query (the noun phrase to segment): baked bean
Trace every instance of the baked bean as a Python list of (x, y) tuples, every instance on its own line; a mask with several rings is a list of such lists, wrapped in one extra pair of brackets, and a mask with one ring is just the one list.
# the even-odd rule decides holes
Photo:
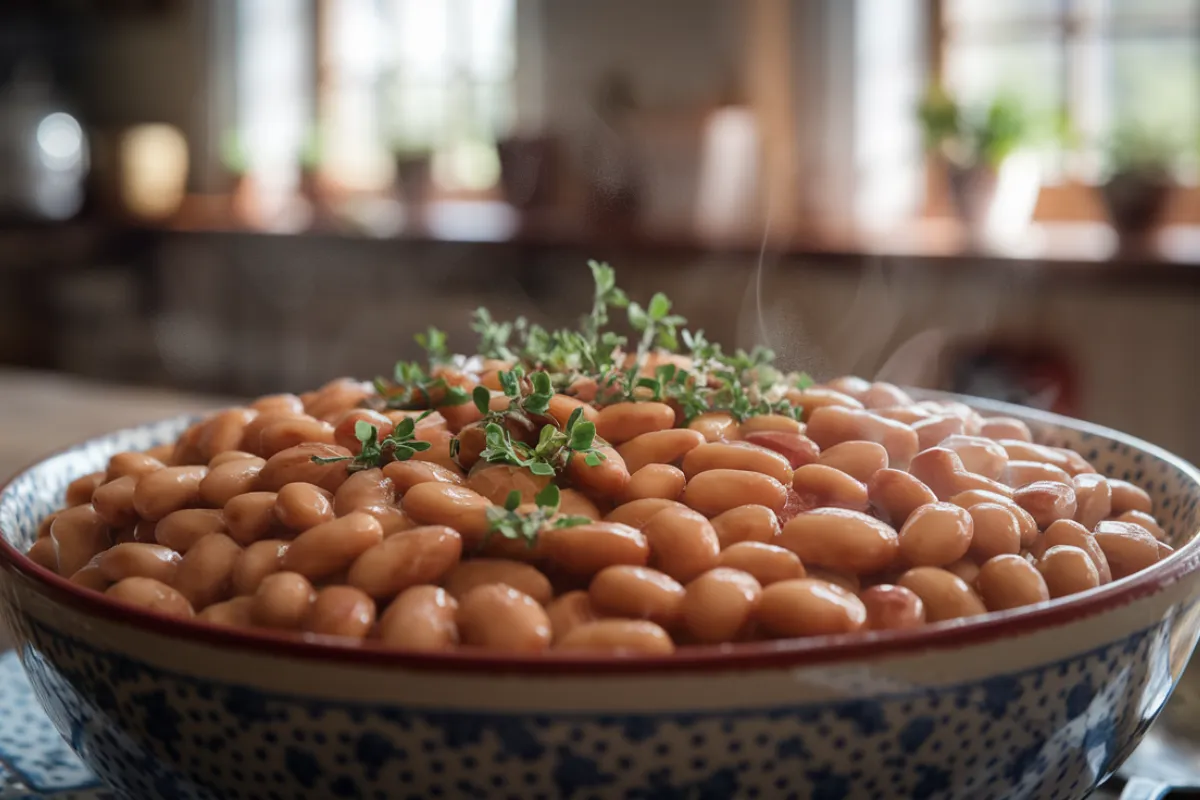
[(808, 464), (797, 469), (791, 486), (799, 499), (799, 506), (803, 511), (823, 507), (832, 507), (864, 512), (869, 508), (869, 496), (867, 486), (844, 472), (829, 466), (818, 464)]
[(781, 511), (787, 502), (788, 490), (786, 486), (773, 478), (762, 473), (731, 469), (712, 469), (695, 475), (686, 485), (683, 496), (683, 503), (707, 516), (714, 516), (741, 505), (750, 504), (764, 505), (776, 512)]
[(902, 389), (888, 382), (876, 381), (863, 393), (860, 398), (865, 407), (869, 409), (873, 408), (910, 405), (914, 403), (913, 398)]
[(973, 586), (979, 572), (979, 564), (969, 558), (964, 558), (945, 566), (944, 569), (963, 580), (969, 586)]
[(837, 391), (860, 400), (871, 388), (871, 382), (857, 376), (849, 375), (834, 378), (824, 383), (823, 387)]
[(413, 521), (423, 525), (444, 525), (458, 531), (462, 537), (466, 549), (475, 548), (488, 534), (491, 526), (486, 511), (494, 505), (486, 498), (466, 487), (437, 482), (416, 484), (403, 497), (402, 509)]
[(213, 624), (229, 627), (242, 628), (252, 627), (251, 609), (254, 601), (251, 597), (237, 597), (232, 599), (211, 605), (207, 607), (197, 614), (196, 619)]
[(437, 583), (459, 564), (462, 552), (462, 539), (455, 530), (442, 526), (425, 526), (400, 532), (367, 549), (352, 563), (347, 576), (348, 583), (376, 598), (394, 596), (413, 586)]
[(1057, 546), (1072, 546), (1082, 550), (1088, 554), (1096, 568), (1100, 583), (1105, 584), (1111, 581), (1113, 577), (1107, 557), (1092, 533), (1077, 522), (1069, 520), (1059, 520), (1046, 529), (1043, 539), (1047, 548)]
[(644, 566), (649, 559), (650, 551), (646, 536), (639, 529), (613, 522), (595, 522), (588, 524), (559, 528), (551, 527), (541, 532), (538, 539), (539, 556), (569, 575), (588, 577), (609, 566), (616, 565)]
[(402, 496), (417, 483), (437, 482), (463, 486), (467, 481), (461, 472), (434, 463), (411, 460), (392, 462), (383, 467), (383, 475), (392, 482), (396, 495)]
[(1032, 516), (1040, 529), (1044, 529), (1057, 520), (1073, 518), (1077, 508), (1073, 486), (1049, 481), (1039, 481), (1020, 488), (1014, 494), (1014, 501)]
[(259, 476), (259, 490), (277, 491), (287, 484), (297, 482), (311, 483), (334, 493), (348, 477), (346, 462), (316, 463), (312, 459), (348, 458), (352, 454), (345, 448), (319, 442), (298, 445), (281, 451), (269, 457)]
[(98, 486), (92, 497), (91, 503), (97, 514), (109, 525), (119, 527), (135, 524), (139, 518), (134, 507), (134, 492), (139, 478), (134, 475), (125, 475)]
[(704, 435), (697, 431), (688, 429), (670, 429), (643, 434), (620, 445), (617, 449), (628, 471), (632, 473), (651, 463), (672, 464), (680, 460), (691, 450), (706, 442)]
[(865, 628), (867, 616), (866, 608), (858, 597), (839, 586), (810, 578), (804, 578), (778, 582), (764, 588), (755, 616), (759, 625), (776, 636), (799, 637), (851, 633)]
[(584, 491), (605, 497), (616, 498), (623, 494), (630, 480), (630, 473), (625, 462), (618, 451), (607, 445), (597, 444), (594, 448), (602, 458), (596, 465), (590, 465), (585, 457), (573, 457), (567, 462), (566, 475), (575, 486)]
[(55, 511), (45, 516), (39, 523), (37, 531), (37, 538), (40, 539), (48, 537), (50, 536), (50, 530), (54, 520), (61, 512)]
[(815, 566), (856, 575), (878, 573), (889, 567), (897, 557), (900, 548), (897, 533), (888, 524), (860, 512), (837, 508), (821, 508), (800, 514), (783, 526), (778, 544), (798, 555), (805, 567)]
[(843, 407), (853, 409), (860, 409), (864, 407), (861, 401), (851, 396), (833, 389), (814, 386), (805, 389), (788, 391), (786, 397), (793, 407), (802, 409), (802, 417), (808, 420), (817, 409), (829, 406)]
[(718, 560), (718, 566), (743, 571), (753, 576), (763, 587), (780, 581), (806, 577), (806, 572), (798, 556), (785, 548), (756, 541), (742, 541), (723, 549)]
[(389, 606), (379, 620), (379, 636), (382, 643), (387, 647), (425, 652), (433, 652), (453, 649), (459, 642), (458, 627), (455, 619), (459, 603), (443, 589), (435, 586), (415, 586), (400, 594)]
[(686, 478), (690, 480), (700, 473), (717, 469), (742, 470), (764, 474), (785, 485), (791, 483), (793, 472), (786, 458), (772, 450), (744, 442), (727, 443), (723, 442), (714, 442), (701, 445), (688, 452), (682, 460), (682, 469)]
[(58, 557), (53, 539), (47, 536), (36, 540), (25, 555), (36, 564), (54, 573), (58, 573)]
[(575, 397), (560, 393), (556, 393), (550, 399), (546, 415), (552, 418), (560, 428), (565, 428), (573, 412), (578, 408), (582, 409), (582, 419), (596, 424), (600, 413), (589, 403)]
[(940, 445), (948, 437), (964, 435), (965, 427), (964, 421), (961, 417), (950, 415), (934, 415), (910, 425), (917, 434), (919, 451)]
[(247, 546), (269, 535), (276, 524), (275, 509), (277, 492), (250, 492), (230, 499), (222, 510), (229, 536), (243, 546)]
[(930, 623), (984, 614), (987, 610), (982, 600), (964, 580), (947, 570), (935, 567), (916, 567), (907, 571), (899, 578), (898, 585), (910, 590), (920, 598), (925, 608), (926, 620)]
[(205, 419), (190, 426), (180, 435), (175, 444), (169, 459), (158, 459), (173, 465), (199, 465), (207, 462), (199, 448), (199, 438), (203, 430)]
[(246, 425), (259, 415), (257, 411), (246, 408), (234, 408), (219, 412), (203, 423), (196, 443), (202, 463), (207, 463), (215, 456), (221, 453), (239, 448)]
[(233, 594), (232, 579), (234, 568), (242, 553), (242, 548), (225, 534), (215, 533), (206, 536), (197, 542), (180, 561), (172, 585), (189, 600), (194, 609), (201, 610), (211, 604), (229, 599)]
[(551, 625), (552, 641), (557, 644), (571, 630), (580, 625), (596, 621), (599, 619), (593, 608), (587, 591), (575, 590), (560, 595), (547, 605), (545, 609)]
[(1104, 553), (1110, 567), (1113, 580), (1118, 580), (1148, 567), (1158, 561), (1158, 543), (1152, 534), (1142, 526), (1135, 523), (1107, 520), (1098, 523), (1093, 533), (1094, 539)]
[(649, 620), (666, 627), (672, 627), (678, 622), (681, 604), (686, 594), (682, 584), (669, 575), (654, 569), (634, 566), (618, 565), (601, 570), (591, 581), (588, 594), (592, 609), (602, 615)]
[(806, 577), (811, 579), (818, 580), (843, 588), (847, 591), (857, 595), (862, 590), (862, 581), (857, 575), (838, 572), (814, 566), (806, 568)]
[(872, 413), (884, 418), (911, 425), (934, 416), (931, 412), (915, 405), (910, 406), (894, 406), (882, 408), (872, 409)]
[(459, 599), (459, 606), (456, 616), (459, 633), (464, 644), (505, 652), (541, 652), (549, 646), (551, 639), (550, 621), (544, 609), (535, 599), (505, 584), (487, 584), (476, 586)]
[(975, 584), (988, 610), (993, 611), (1006, 610), (1048, 601), (1050, 597), (1047, 585), (1040, 572), (1022, 556), (1005, 554), (994, 557), (982, 565)]
[(813, 441), (802, 434), (780, 431), (759, 431), (745, 434), (743, 439), (747, 444), (751, 444), (771, 450), (783, 456), (793, 469), (818, 461), (821, 451)]
[[(259, 435), (259, 451), (262, 456), (268, 459), (276, 454), (300, 445), (317, 443), (331, 446), (337, 444), (334, 426), (327, 422), (309, 417), (294, 417), (283, 419), (266, 426)], [(356, 448), (347, 448), (354, 452), (361, 448), (361, 444)]]
[(968, 490), (959, 493), (950, 498), (950, 502), (960, 507), (969, 509), (974, 506), (981, 503), (991, 503), (1000, 505), (1007, 509), (1016, 517), (1021, 533), (1021, 547), (1028, 547), (1035, 539), (1039, 531), (1037, 523), (1031, 515), (1017, 504), (1009, 497), (985, 490)]
[(184, 554), (202, 538), (213, 533), (229, 533), (221, 510), (209, 509), (180, 509), (162, 518), (155, 527), (155, 539), (158, 544), (164, 545)]
[[(375, 428), (377, 440), (383, 440), (392, 434), (396, 423), (380, 412), (364, 408), (353, 408), (341, 414), (333, 426), (333, 443), (348, 449), (353, 453), (357, 454), (361, 452), (363, 442), (358, 439), (357, 433), (358, 423), (363, 422)], [(324, 441), (322, 438), (315, 441)]]
[(106, 595), (120, 601), (139, 606), (164, 615), (182, 618), (190, 618), (194, 616), (194, 611), (184, 596), (173, 588), (151, 578), (141, 577), (129, 577), (106, 589)]
[(723, 412), (706, 412), (697, 416), (688, 423), (688, 429), (696, 431), (702, 434), (706, 442), (719, 442), (735, 440), (741, 438), (737, 421), (730, 414)]
[(1018, 419), (1010, 417), (993, 417), (984, 419), (980, 435), (995, 440), (1008, 439), (1032, 442), (1032, 435), (1026, 423)]
[(913, 458), (909, 467), (910, 474), (929, 488), (936, 496), (938, 500), (947, 500), (954, 495), (973, 487), (961, 486), (959, 477), (967, 473), (957, 453), (946, 448), (936, 447), (922, 451)]
[[(681, 503), (676, 501), (657, 498), (644, 498), (646, 499), (635, 500), (618, 506), (604, 517), (605, 521), (615, 522), (639, 529), (643, 528), (648, 520), (660, 511), (669, 508), (688, 508)], [(560, 512), (567, 513), (562, 507), (560, 502)]]
[(864, 484), (877, 472), (888, 467), (888, 454), (882, 445), (873, 442), (855, 441), (837, 444), (821, 453), (818, 463), (841, 471)]
[(1109, 479), (1109, 484), (1111, 488), (1111, 514), (1118, 515), (1130, 510), (1142, 512), (1148, 514), (1152, 514), (1152, 502), (1147, 492), (1139, 487), (1126, 481), (1115, 479)]
[(1100, 585), (1099, 575), (1089, 555), (1083, 550), (1071, 546), (1059, 545), (1047, 549), (1038, 562), (1037, 567), (1042, 576), (1051, 598), (1058, 598), (1089, 590)]
[(1018, 554), (1022, 547), (1020, 522), (1008, 507), (997, 503), (978, 503), (967, 509), (973, 524), (973, 531), (969, 551), (972, 556), (981, 561), (985, 561), (997, 555), (1010, 554)]
[(219, 508), (223, 507), (229, 500), (239, 495), (253, 491), (257, 488), (258, 476), (266, 462), (263, 458), (252, 457), (245, 459), (226, 462), (215, 468), (210, 467), (208, 473), (200, 483), (199, 490), (201, 500), (207, 505)]
[(281, 571), (284, 555), (290, 546), (290, 542), (276, 539), (263, 539), (248, 545), (239, 556), (233, 567), (231, 574), (231, 585), (235, 595), (253, 595), (266, 576)]
[(333, 509), (337, 516), (344, 516), (354, 511), (372, 507), (384, 507), (392, 505), (395, 501), (395, 493), (392, 481), (378, 468), (358, 471), (349, 476), (339, 488), (334, 496)]
[(872, 476), (867, 485), (869, 503), (878, 515), (895, 527), (900, 527), (917, 507), (937, 501), (937, 496), (919, 480), (908, 473), (898, 470), (887, 468), (878, 471)]
[(559, 514), (566, 516), (582, 516), (592, 520), (599, 521), (603, 516), (597, 505), (576, 489), (567, 488), (560, 490)]
[(572, 628), (555, 646), (555, 650), (564, 652), (601, 653), (620, 655), (668, 656), (674, 652), (674, 644), (668, 634), (659, 626), (649, 621), (608, 619), (584, 623)]
[(59, 513), (51, 525), (50, 536), (53, 542), (60, 576), (71, 576), (112, 544), (110, 528), (90, 504), (71, 507)]
[(238, 445), (240, 450), (255, 456), (264, 456), (262, 441), (262, 434), (265, 429), (281, 422), (292, 420), (308, 420), (313, 419), (301, 412), (279, 411), (263, 412), (247, 423), (243, 430), (241, 439)]
[(867, 627), (872, 630), (908, 630), (922, 626), (926, 622), (924, 605), (919, 596), (906, 587), (889, 584), (881, 584), (865, 589), (859, 597), (867, 611)]
[(762, 414), (749, 417), (738, 425), (739, 437), (754, 433), (765, 432), (779, 432), (797, 434), (803, 434), (805, 429), (804, 425), (796, 419), (790, 416), (779, 414)]
[(307, 413), (319, 419), (334, 418), (346, 410), (356, 407), (364, 400), (374, 394), (374, 389), (370, 384), (347, 378), (339, 378), (329, 382), (323, 386), (310, 398), (305, 401), (305, 409)]
[(309, 483), (289, 483), (279, 489), (274, 508), (276, 518), (280, 524), (294, 531), (304, 531), (334, 519), (334, 514), (331, 493)]
[(113, 455), (108, 463), (105, 475), (105, 481), (110, 482), (126, 476), (136, 477), (162, 469), (165, 465), (159, 460), (142, 452), (124, 452)]
[(938, 446), (953, 451), (959, 458), (964, 468), (968, 471), (993, 480), (1000, 480), (1008, 463), (1008, 455), (1004, 448), (994, 441), (980, 436), (952, 435), (941, 442)]
[(823, 450), (843, 442), (861, 440), (875, 442), (884, 446), (888, 453), (890, 465), (898, 469), (905, 469), (919, 450), (917, 434), (906, 424), (876, 416), (867, 411), (837, 406), (827, 406), (816, 409), (807, 420), (806, 435)]
[(597, 435), (614, 445), (619, 445), (645, 433), (673, 429), (675, 422), (675, 411), (670, 405), (658, 402), (620, 402), (601, 408), (596, 417), (595, 423)]
[(740, 542), (748, 541), (771, 543), (777, 539), (781, 529), (778, 517), (774, 511), (766, 506), (754, 504), (747, 504), (734, 507), (712, 518), (711, 523), (718, 538), (719, 546), (723, 549)]
[(1051, 464), (1031, 461), (1009, 461), (1001, 481), (1014, 489), (1018, 489), (1033, 483), (1041, 481), (1055, 482), (1073, 486), (1072, 478), (1064, 470)]
[(255, 592), (250, 610), (252, 622), (257, 626), (285, 630), (296, 630), (300, 628), (316, 596), (316, 591), (305, 576), (291, 571), (281, 571), (265, 576)]
[(687, 480), (683, 471), (676, 467), (664, 464), (648, 464), (632, 474), (621, 498), (622, 503), (648, 498), (657, 498), (675, 500), (681, 495)]
[(166, 443), (150, 448), (145, 451), (146, 455), (159, 461), (165, 466), (175, 466), (180, 464), (172, 460), (174, 453), (175, 446), (171, 443)]
[(466, 486), (486, 498), (494, 504), (503, 505), (511, 491), (516, 491), (520, 494), (522, 503), (534, 502), (535, 497), (551, 482), (551, 476), (543, 476), (535, 475), (526, 468), (510, 465), (479, 462), (467, 477)]
[(1003, 439), (998, 442), (1005, 449), (1011, 461), (1028, 461), (1045, 463), (1065, 469), (1069, 462), (1063, 451), (1059, 449), (1021, 440)]
[(111, 586), (111, 582), (105, 577), (94, 559), (70, 576), (69, 581), (78, 586), (97, 592), (103, 593)]
[(344, 517), (336, 518), (309, 529), (297, 537), (283, 557), (283, 570), (301, 574), (310, 579), (324, 578), (350, 567), (357, 558), (383, 540), (382, 527), (376, 518), (363, 512), (353, 512)]
[(918, 507), (908, 519), (898, 533), (900, 554), (909, 565), (942, 567), (965, 556), (971, 546), (974, 530), (973, 518), (967, 511), (950, 503), (939, 502)]
[(105, 472), (96, 472), (78, 478), (70, 482), (66, 490), (66, 507), (72, 507), (86, 504), (90, 502), (96, 489), (103, 484), (105, 477)]
[(750, 573), (725, 567), (717, 567), (702, 574), (687, 584), (680, 610), (682, 628), (698, 642), (715, 644), (733, 640), (748, 624), (761, 600), (763, 587)]
[(407, 516), (400, 507), (393, 505), (386, 506), (363, 506), (354, 510), (366, 513), (376, 518), (382, 526), (384, 538), (388, 538), (393, 535), (417, 527), (416, 523)]
[(259, 457), (251, 453), (240, 450), (229, 450), (216, 455), (208, 462), (208, 466), (211, 471), (224, 464), (235, 461), (258, 458)]
[(136, 485), (133, 498), (134, 508), (141, 518), (152, 521), (157, 521), (178, 510), (199, 505), (201, 501), (200, 484), (208, 473), (207, 467), (195, 465), (169, 467), (141, 476)]
[(1109, 517), (1112, 511), (1112, 488), (1107, 478), (1097, 474), (1079, 474), (1072, 479), (1077, 501), (1077, 506), (1074, 518), (1088, 530), (1092, 530), (1098, 522)]
[(96, 563), (104, 577), (113, 584), (129, 577), (141, 577), (152, 578), (164, 584), (172, 585), (181, 559), (180, 554), (168, 547), (160, 545), (137, 543), (120, 543), (98, 555)]
[(301, 626), (304, 631), (314, 634), (360, 639), (366, 637), (375, 623), (376, 609), (374, 601), (362, 591), (350, 586), (329, 586), (318, 591), (315, 599), (309, 607)]
[(249, 408), (262, 414), (278, 412), (283, 412), (297, 414), (302, 414), (304, 410), (304, 403), (297, 395), (290, 393), (280, 393), (261, 397), (250, 404)]
[[(712, 524), (701, 514), (687, 508), (667, 508), (651, 517), (642, 529), (650, 551), (650, 565), (681, 582), (687, 582), (704, 572), (715, 567), (719, 556), (720, 545)], [(710, 476), (718, 471), (703, 473)], [(748, 475), (753, 473), (738, 473)]]
[(1125, 512), (1116, 518), (1116, 521), (1133, 523), (1141, 526), (1147, 530), (1160, 542), (1165, 542), (1167, 538), (1166, 533), (1154, 517), (1144, 512), (1133, 510)]
[(474, 558), (457, 564), (445, 574), (443, 583), (447, 591), (461, 602), (465, 595), (477, 587), (492, 584), (500, 584), (511, 587), (532, 598), (540, 604), (548, 603), (553, 596), (553, 589), (548, 579), (536, 568), (528, 564), (508, 559)]

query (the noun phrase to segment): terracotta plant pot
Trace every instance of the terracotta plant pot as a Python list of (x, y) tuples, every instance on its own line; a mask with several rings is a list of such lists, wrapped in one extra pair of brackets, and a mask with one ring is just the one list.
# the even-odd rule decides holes
[(1169, 177), (1159, 172), (1139, 171), (1118, 172), (1100, 187), (1102, 199), (1111, 222), (1118, 235), (1123, 250), (1144, 245), (1160, 226), (1171, 194), (1172, 183)]

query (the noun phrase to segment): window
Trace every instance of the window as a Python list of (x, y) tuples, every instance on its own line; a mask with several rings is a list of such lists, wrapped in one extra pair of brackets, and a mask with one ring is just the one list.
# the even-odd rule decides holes
[(1123, 130), (1135, 130), (1171, 147), (1179, 156), (1179, 168), (1185, 173), (1200, 148), (1200, 0), (934, 0), (941, 29), (940, 77), (944, 85), (967, 105), (988, 103), (998, 92), (1017, 95), (1028, 111), (1047, 123), (1066, 114), (1079, 144), (1069, 152), (1051, 138), (1044, 146), (1050, 182), (1095, 182), (1103, 176), (1104, 146)]

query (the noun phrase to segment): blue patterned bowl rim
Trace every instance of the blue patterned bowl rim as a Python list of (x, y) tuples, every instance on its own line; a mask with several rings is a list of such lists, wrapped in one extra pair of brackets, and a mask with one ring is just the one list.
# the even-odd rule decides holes
[[(394, 667), (418, 670), (489, 673), (554, 674), (689, 672), (782, 668), (853, 661), (938, 649), (949, 650), (1079, 621), (1157, 593), (1195, 572), (1200, 565), (1200, 537), (1195, 535), (1168, 558), (1139, 573), (1089, 591), (1034, 607), (992, 613), (966, 621), (942, 622), (911, 631), (883, 631), (715, 646), (691, 646), (671, 656), (649, 657), (594, 656), (552, 653), (533, 656), (468, 652), (402, 653), (368, 642), (355, 646), (316, 636), (301, 638), (278, 632), (228, 628), (197, 620), (183, 620), (123, 604), (74, 584), (27, 559), (0, 530), (0, 568), (55, 603), (139, 629), (211, 645), (219, 649), (247, 650), (290, 659)], [(991, 414), (1016, 417), (1043, 426), (1063, 428), (1121, 443), (1165, 463), (1187, 477), (1200, 493), (1200, 470), (1158, 446), (1099, 425), (1007, 403), (923, 389), (913, 393), (924, 398), (954, 399)], [(0, 489), (51, 458), (99, 443), (121, 432), (113, 432), (61, 450), (21, 471)]]

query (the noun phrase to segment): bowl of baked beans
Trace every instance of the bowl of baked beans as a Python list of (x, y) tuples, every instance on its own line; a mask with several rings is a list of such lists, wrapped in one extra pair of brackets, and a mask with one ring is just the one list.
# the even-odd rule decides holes
[[(84, 761), (121, 797), (1082, 797), (1116, 768), (1166, 701), (1200, 634), (1195, 603), (1200, 474), (1155, 446), (1109, 430), (1037, 411), (843, 376), (818, 380), (777, 368), (769, 351), (726, 353), (686, 327), (660, 295), (642, 307), (622, 294), (603, 265), (593, 265), (597, 300), (576, 331), (552, 331), (477, 314), (478, 352), (453, 354), (438, 330), (420, 335), (430, 357), (370, 382), (342, 377), (306, 394), (275, 394), (199, 419), (174, 419), (114, 433), (51, 457), (15, 477), (0, 494), (0, 603), (42, 704)], [(615, 308), (627, 309), (632, 335), (607, 329)]]

